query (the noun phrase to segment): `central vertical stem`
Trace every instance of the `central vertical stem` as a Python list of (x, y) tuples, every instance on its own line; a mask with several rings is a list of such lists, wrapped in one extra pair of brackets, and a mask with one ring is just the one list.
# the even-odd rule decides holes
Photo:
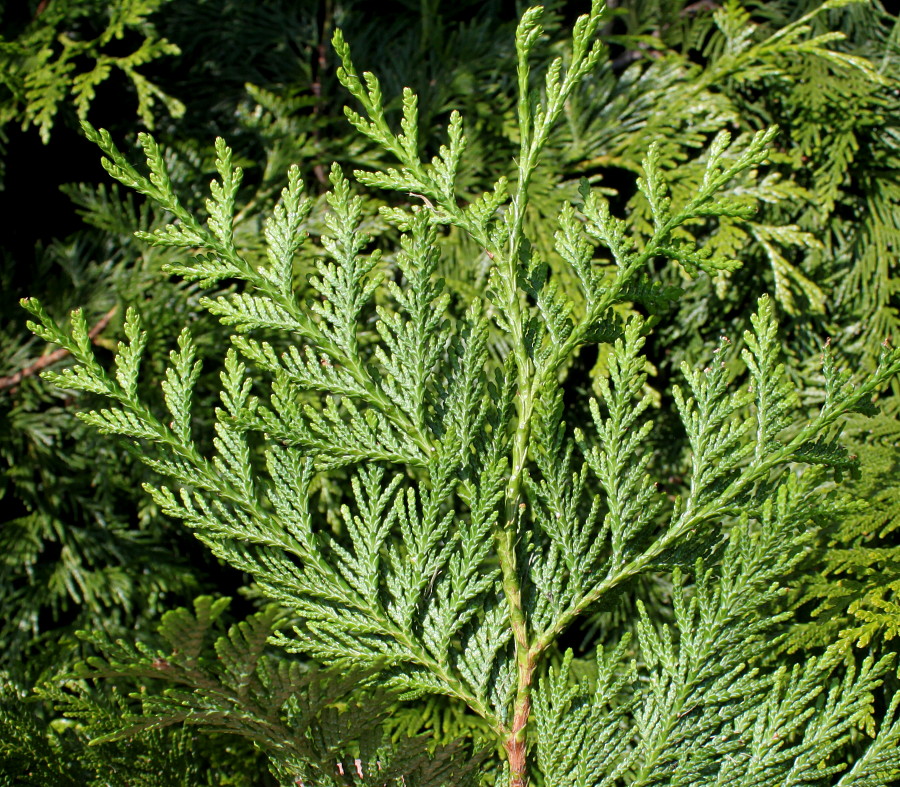
[(496, 532), (499, 559), (515, 647), (517, 674), (517, 684), (511, 724), (504, 745), (510, 767), (510, 787), (527, 787), (528, 774), (526, 729), (531, 707), (531, 686), (534, 661), (531, 655), (527, 620), (522, 604), (521, 580), (517, 563), (518, 528), (525, 505), (522, 500), (521, 485), (527, 459), (533, 403), (532, 385), (534, 370), (526, 342), (526, 327), (527, 308), (518, 283), (525, 211), (528, 203), (528, 187), (534, 167), (533, 160), (536, 151), (532, 143), (532, 130), (528, 85), (528, 52), (519, 49), (517, 44), (518, 58), (520, 146), (519, 179), (510, 207), (511, 219), (508, 224), (508, 256), (506, 260), (505, 293), (517, 370), (517, 416), (509, 479), (505, 493), (505, 515), (502, 529)]
[(531, 656), (527, 651), (520, 648), (517, 641), (517, 690), (511, 729), (504, 745), (510, 767), (510, 776), (509, 787), (528, 787), (527, 743), (526, 728), (529, 719), (531, 707), (531, 686), (534, 664)]
[(511, 724), (504, 745), (510, 767), (510, 787), (526, 787), (528, 778), (526, 726), (530, 715), (532, 674), (534, 670), (534, 658), (531, 653), (527, 620), (522, 603), (521, 581), (518, 568), (517, 551), (518, 525), (525, 505), (521, 499), (521, 486), (527, 455), (533, 405), (529, 387), (521, 386), (519, 392), (519, 400), (517, 404), (517, 428), (513, 443), (511, 471), (505, 494), (505, 519), (503, 528), (497, 532), (498, 554), (502, 572), (504, 593), (507, 601), (516, 654), (517, 684)]

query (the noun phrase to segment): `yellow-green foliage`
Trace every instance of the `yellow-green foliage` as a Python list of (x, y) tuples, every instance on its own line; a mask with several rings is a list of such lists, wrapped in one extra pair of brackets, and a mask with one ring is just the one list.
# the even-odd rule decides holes
[(807, 621), (793, 629), (786, 643), (791, 650), (822, 646), (838, 639), (858, 647), (894, 647), (892, 642), (900, 633), (900, 547), (895, 543), (900, 521), (900, 428), (897, 418), (888, 413), (855, 424), (848, 431), (848, 446), (859, 458), (860, 478), (851, 484), (843, 508), (838, 508), (832, 521), (823, 533), (821, 547), (815, 554), (815, 564), (798, 599), (798, 605)]
[[(73, 107), (79, 119), (85, 120), (98, 87), (118, 71), (132, 84), (136, 95), (136, 112), (145, 126), (153, 128), (155, 104), (159, 103), (174, 116), (182, 115), (184, 107), (180, 101), (168, 95), (142, 73), (141, 67), (160, 57), (179, 53), (178, 47), (157, 34), (149, 18), (170, 0), (66, 0), (62, 2), (43, 2), (35, 9), (33, 19), (17, 36), (0, 40), (0, 126), (11, 121), (20, 123), (25, 128), (35, 125), (46, 143), (60, 107)], [(123, 46), (132, 50), (120, 55)]]

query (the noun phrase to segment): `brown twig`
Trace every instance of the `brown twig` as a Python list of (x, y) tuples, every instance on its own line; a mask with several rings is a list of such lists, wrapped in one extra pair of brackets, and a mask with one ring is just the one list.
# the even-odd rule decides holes
[[(9, 376), (0, 377), (0, 390), (13, 389), (25, 378), (36, 375), (48, 367), (60, 361), (70, 354), (65, 348), (60, 348), (37, 359), (21, 370)], [(104, 330), (119, 307), (114, 306), (92, 327), (88, 334), (89, 338), (93, 340)]]
[(697, 0), (697, 2), (690, 3), (680, 10), (679, 15), (683, 17), (695, 14), (701, 11), (714, 11), (720, 8), (721, 4), (712, 0)]

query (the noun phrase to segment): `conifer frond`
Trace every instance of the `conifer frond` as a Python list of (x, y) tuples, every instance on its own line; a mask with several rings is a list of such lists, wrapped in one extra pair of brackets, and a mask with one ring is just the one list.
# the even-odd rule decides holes
[[(725, 336), (707, 364), (684, 361), (674, 409), (688, 459), (682, 494), (668, 496), (660, 483), (660, 415), (647, 389), (647, 339), (660, 321), (627, 313), (626, 301), (659, 312), (686, 294), (655, 270), (672, 261), (691, 278), (736, 271), (737, 237), (705, 245), (692, 230), (721, 219), (749, 223), (755, 199), (775, 186), (763, 181), (758, 194), (740, 192), (769, 158), (774, 127), (737, 138), (721, 131), (689, 167), (686, 187), (661, 144), (646, 148), (639, 186), (645, 218), (618, 219), (602, 193), (582, 180), (580, 202), (559, 210), (555, 250), (567, 268), (550, 266), (525, 221), (540, 162), (570, 99), (600, 58), (601, 2), (575, 23), (569, 58), (551, 62), (537, 91), (530, 64), (543, 33), (541, 9), (526, 11), (516, 31), (518, 141), (514, 180), (470, 201), (458, 192), (466, 139), (460, 114), (451, 114), (444, 145), (429, 163), (421, 158), (418, 97), (403, 90), (399, 128), (393, 128), (378, 77), (356, 71), (341, 33), (333, 40), (342, 63), (339, 78), (363, 110), (346, 110), (351, 124), (400, 164), (353, 175), (364, 186), (403, 192), (424, 204), (383, 211), (402, 235), (395, 255), (368, 254), (361, 201), (339, 167), (332, 168), (326, 225), (304, 303), (294, 284), (294, 256), (305, 241), (310, 209), (295, 169), (266, 227), (265, 261), (242, 250), (233, 232), (241, 174), (221, 139), (205, 220), (181, 205), (157, 142), (142, 136), (149, 176), (130, 165), (105, 132), (86, 131), (103, 150), (110, 175), (159, 203), (175, 221), (141, 238), (192, 255), (166, 270), (202, 284), (235, 281), (235, 291), (203, 301), (205, 308), (239, 334), (225, 353), (215, 421), (207, 440), (194, 439), (191, 393), (199, 371), (187, 333), (171, 357), (160, 407), (143, 399), (137, 384), (145, 337), (136, 313), (130, 312), (112, 373), (95, 357), (83, 316), (65, 331), (33, 300), (24, 304), (39, 321), (31, 329), (68, 349), (77, 363), (53, 381), (108, 398), (110, 405), (82, 416), (90, 425), (122, 436), (164, 480), (145, 487), (162, 511), (185, 522), (219, 558), (252, 576), (262, 594), (288, 611), (291, 629), (272, 634), (272, 643), (332, 668), (377, 679), (407, 701), (438, 694), (478, 715), (505, 753), (510, 787), (524, 787), (533, 751), (546, 778), (564, 783), (788, 784), (835, 778), (853, 727), (873, 732), (870, 708), (890, 659), (845, 664), (838, 645), (791, 668), (768, 664), (787, 626), (785, 590), (826, 510), (834, 510), (821, 466), (853, 472), (854, 461), (838, 433), (849, 414), (872, 414), (874, 395), (900, 373), (900, 352), (885, 345), (874, 370), (853, 378), (824, 347), (824, 397), (815, 414), (803, 409), (785, 364), (773, 300), (760, 297), (739, 355)], [(258, 741), (291, 776), (307, 754), (265, 697), (298, 683), (283, 657), (263, 653), (277, 613), (264, 612), (217, 641), (221, 664), (210, 671), (196, 659), (196, 633), (216, 611), (205, 601), (195, 617), (168, 617), (163, 633), (187, 641), (189, 661), (178, 667), (194, 690), (153, 699), (138, 726), (202, 719)], [(571, 687), (572, 656), (549, 672), (557, 642), (594, 605), (607, 603), (631, 581), (655, 572), (672, 574), (672, 620), (639, 605), (634, 646), (613, 634), (598, 658), (596, 689)], [(829, 52), (834, 35), (807, 37), (812, 13), (759, 43), (746, 15), (732, 2), (716, 15), (726, 43), (716, 63), (720, 77), (760, 81), (780, 74), (769, 59), (789, 47), (870, 76), (868, 67)], [(597, 381), (591, 428), (567, 423), (563, 377), (578, 352), (592, 345), (606, 353), (608, 374)], [(491, 260), (485, 287), (454, 289), (439, 277), (439, 236), (446, 226), (462, 233)], [(324, 518), (311, 502), (315, 487), (339, 475), (347, 481), (339, 505)], [(381, 742), (358, 734), (360, 778), (376, 784)], [(804, 229), (758, 230), (759, 241), (804, 244)], [(876, 733), (872, 763), (897, 739), (893, 720)]]
[(849, 485), (848, 496), (837, 504), (837, 511), (823, 532), (817, 555), (822, 561), (820, 569), (803, 584), (797, 602), (812, 608), (810, 619), (797, 626), (788, 642), (790, 650), (813, 647), (837, 638), (861, 648), (888, 646), (900, 633), (900, 614), (896, 602), (900, 584), (898, 572), (898, 549), (890, 540), (900, 521), (896, 487), (898, 430), (895, 418), (882, 413), (870, 418), (856, 418), (847, 435), (847, 451), (853, 451), (851, 472), (856, 472)]
[[(844, 768), (830, 759), (853, 725), (870, 723), (872, 694), (891, 663), (889, 657), (877, 664), (868, 659), (857, 674), (852, 668), (842, 679), (826, 680), (836, 672), (841, 656), (838, 646), (788, 673), (784, 667), (774, 672), (752, 666), (770, 647), (769, 637), (788, 613), (772, 618), (765, 605), (787, 590), (777, 583), (801, 557), (810, 534), (794, 535), (800, 522), (792, 496), (810, 493), (790, 482), (761, 513), (761, 527), (755, 528), (746, 520), (731, 531), (717, 577), (698, 560), (695, 585), (687, 596), (678, 571), (674, 579), (674, 628), (654, 622), (642, 607), (637, 637), (643, 669), (628, 659), (627, 637), (612, 652), (599, 651), (596, 688), (573, 682), (568, 672), (570, 653), (559, 671), (550, 670), (539, 685), (535, 702), (536, 722), (540, 731), (538, 756), (546, 774), (560, 784), (616, 784), (626, 771), (632, 784), (798, 784), (813, 776), (827, 778)], [(859, 774), (876, 772), (875, 762), (898, 731), (890, 713), (880, 726), (871, 748), (872, 767), (860, 762)], [(880, 778), (894, 772), (886, 759)], [(781, 556), (772, 563), (776, 549)]]

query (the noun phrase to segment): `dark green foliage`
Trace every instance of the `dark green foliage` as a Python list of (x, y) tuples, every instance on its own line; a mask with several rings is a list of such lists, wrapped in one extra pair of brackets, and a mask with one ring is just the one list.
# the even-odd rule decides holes
[[(229, 599), (202, 597), (194, 602), (194, 612), (182, 608), (163, 615), (158, 633), (162, 646), (115, 644), (99, 636), (90, 637), (103, 657), (90, 658), (67, 683), (39, 690), (67, 717), (85, 719), (84, 734), (102, 749), (109, 742), (142, 739), (147, 731), (185, 724), (210, 732), (245, 737), (268, 755), (270, 769), (280, 783), (344, 784), (354, 782), (361, 769), (372, 783), (392, 783), (401, 778), (414, 785), (470, 783), (482, 759), (452, 745), (428, 754), (425, 741), (410, 739), (396, 748), (383, 741), (379, 722), (390, 706), (376, 691), (362, 692), (358, 674), (349, 678), (322, 674), (269, 649), (267, 641), (274, 631), (288, 622), (273, 606), (220, 633), (218, 620)], [(111, 681), (139, 690), (120, 700), (117, 716), (98, 720), (98, 702), (84, 684), (84, 679)]]
[[(32, 698), (26, 702), (10, 686), (4, 686), (0, 695), (0, 784), (7, 785), (78, 787), (85, 785), (114, 785), (120, 787), (131, 785), (165, 785), (169, 787), (221, 783), (210, 779), (210, 773), (203, 766), (191, 734), (186, 730), (151, 732), (129, 741), (121, 741), (96, 747), (90, 745), (90, 736), (71, 721), (63, 725), (47, 724), (52, 712), (48, 703), (41, 705)], [(88, 707), (94, 730), (109, 728), (123, 711), (122, 704), (115, 695), (111, 698), (98, 698)], [(233, 784), (249, 783), (238, 779)], [(78, 709), (84, 715), (84, 705)]]

